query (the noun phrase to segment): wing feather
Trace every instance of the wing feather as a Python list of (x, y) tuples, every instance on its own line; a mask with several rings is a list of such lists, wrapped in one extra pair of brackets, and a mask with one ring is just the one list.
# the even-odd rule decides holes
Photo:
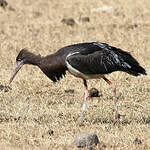
[(68, 63), (74, 68), (80, 72), (84, 73), (85, 74), (106, 74), (110, 73), (114, 71), (123, 71), (129, 73), (133, 75), (139, 75), (140, 73), (144, 74), (144, 68), (142, 68), (139, 64), (129, 53), (117, 48), (110, 46), (109, 45), (104, 43), (94, 42), (93, 44), (93, 48), (92, 46), (77, 53), (75, 53), (69, 54), (69, 55), (66, 59), (67, 63)]

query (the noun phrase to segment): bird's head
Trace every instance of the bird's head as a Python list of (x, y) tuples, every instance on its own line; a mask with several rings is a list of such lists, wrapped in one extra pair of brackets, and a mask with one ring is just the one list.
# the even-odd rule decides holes
[(17, 57), (16, 58), (16, 64), (27, 64), (28, 60), (27, 62), (28, 58), (28, 53), (29, 53), (27, 49), (22, 49), (19, 53)]
[(28, 64), (37, 65), (40, 58), (41, 58), (38, 54), (38, 56), (30, 52), (25, 48), (21, 50), (16, 58), (16, 65), (14, 70), (9, 81), (9, 83), (11, 83), (16, 75), (17, 73), (21, 68), (24, 64)]

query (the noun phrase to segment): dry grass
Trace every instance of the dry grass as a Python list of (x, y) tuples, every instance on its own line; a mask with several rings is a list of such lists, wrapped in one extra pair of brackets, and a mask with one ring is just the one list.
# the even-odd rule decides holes
[[(118, 86), (119, 112), (126, 115), (119, 125), (114, 126), (112, 122), (113, 118), (113, 107), (112, 94), (110, 88), (101, 80), (92, 80), (88, 81), (89, 87), (95, 87), (99, 89), (101, 94), (101, 98), (94, 98), (89, 101), (84, 122), (85, 126), (80, 127), (76, 124), (79, 117), (83, 101), (84, 91), (81, 80), (74, 77), (69, 74), (59, 82), (54, 85), (37, 67), (29, 66), (24, 66), (18, 74), (11, 86), (11, 89), (6, 90), (2, 86), (6, 86), (10, 77), (16, 57), (20, 49), (25, 47), (29, 48), (32, 52), (38, 53), (42, 55), (46, 55), (54, 52), (58, 49), (66, 45), (75, 43), (95, 40), (105, 42), (117, 47), (130, 51), (144, 67), (150, 67), (150, 39), (150, 1), (142, 0), (136, 0), (136, 3), (131, 0), (62, 0), (19, 0), (8, 0), (8, 4), (14, 9), (6, 8), (7, 9), (0, 8), (0, 101), (0, 150), (13, 149), (17, 150), (24, 149), (35, 149), (64, 150), (77, 149), (72, 143), (76, 135), (87, 132), (95, 132), (100, 139), (100, 145), (95, 149), (121, 149), (125, 150), (130, 149), (150, 149), (150, 76), (133, 77), (124, 73), (116, 72), (107, 77), (114, 82)], [(64, 18), (74, 17), (76, 25), (72, 27), (65, 25), (60, 21)], [(101, 7), (106, 5), (113, 7), (113, 10), (105, 12), (101, 11), (91, 11), (95, 8)], [(80, 22), (80, 18), (90, 16), (90, 22), (86, 23)], [(142, 142), (142, 144), (136, 145), (132, 143), (137, 136)], [(68, 89), (75, 89), (74, 94), (68, 94), (64, 92)], [(50, 135), (46, 132), (53, 130), (54, 134)]]

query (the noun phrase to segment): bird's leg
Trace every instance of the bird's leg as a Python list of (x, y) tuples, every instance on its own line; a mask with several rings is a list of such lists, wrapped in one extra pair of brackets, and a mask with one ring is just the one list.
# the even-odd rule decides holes
[(118, 112), (117, 100), (116, 93), (116, 86), (110, 81), (105, 77), (102, 78), (110, 85), (113, 90), (113, 99), (114, 103), (115, 115), (115, 120), (118, 120), (120, 118), (120, 114)]
[(85, 93), (84, 103), (83, 104), (81, 113), (80, 117), (79, 124), (82, 124), (84, 113), (87, 105), (89, 94), (87, 83), (87, 82), (84, 78), (83, 83), (84, 81)]

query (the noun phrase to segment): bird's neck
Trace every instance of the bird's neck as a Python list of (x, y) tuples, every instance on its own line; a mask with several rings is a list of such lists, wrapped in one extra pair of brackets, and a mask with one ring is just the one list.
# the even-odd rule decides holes
[(55, 67), (54, 68), (56, 67), (54, 66), (58, 66), (56, 65), (60, 62), (58, 61), (62, 58), (59, 59), (59, 56), (55, 56), (55, 54), (52, 54), (41, 58), (41, 60), (40, 65), (45, 66), (45, 65), (51, 68)]
[(40, 63), (41, 59), (42, 59), (40, 55), (35, 55), (34, 53), (30, 53), (28, 59), (28, 64), (35, 65), (37, 65), (37, 67)]

